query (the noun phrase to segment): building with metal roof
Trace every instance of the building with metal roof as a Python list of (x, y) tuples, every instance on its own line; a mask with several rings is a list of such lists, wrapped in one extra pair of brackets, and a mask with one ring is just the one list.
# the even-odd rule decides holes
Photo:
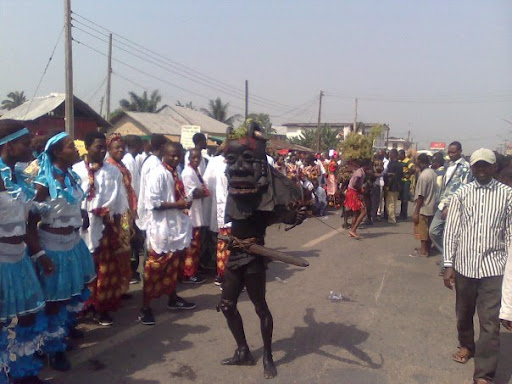
[(228, 125), (209, 117), (201, 112), (184, 107), (164, 105), (157, 113), (124, 111), (112, 121), (113, 125), (111, 131), (125, 135), (132, 134), (142, 136), (154, 134), (161, 134), (165, 135), (175, 142), (180, 140), (182, 127), (188, 125), (199, 126), (201, 131), (210, 136), (221, 137), (225, 137)]
[[(51, 93), (50, 95), (34, 98), (11, 110), (4, 113), (0, 119), (7, 119), (23, 121), (33, 134), (38, 134), (42, 135), (53, 131), (65, 129), (65, 94), (61, 93)], [(112, 126), (87, 104), (74, 95), (74, 117), (75, 139), (83, 139), (88, 132), (99, 130), (105, 131)]]

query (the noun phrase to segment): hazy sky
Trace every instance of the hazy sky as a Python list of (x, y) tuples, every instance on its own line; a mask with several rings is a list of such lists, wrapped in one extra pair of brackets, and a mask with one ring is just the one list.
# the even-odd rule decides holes
[[(512, 139), (512, 118), (512, 1), (437, 0), (427, 1), (346, 1), (258, 0), (208, 1), (72, 0), (72, 9), (76, 13), (72, 37), (83, 44), (73, 43), (75, 94), (99, 111), (101, 97), (105, 93), (106, 57), (92, 50), (88, 46), (106, 54), (108, 44), (82, 31), (86, 31), (106, 41), (105, 28), (114, 33), (112, 93), (112, 110), (128, 92), (159, 89), (166, 104), (192, 101), (195, 106), (205, 107), (210, 99), (219, 96), (231, 105), (230, 113), (243, 113), (243, 82), (248, 78), (251, 97), (250, 112), (269, 112), (275, 125), (287, 122), (316, 122), (319, 90), (325, 91), (322, 122), (351, 122), (354, 116), (354, 98), (359, 97), (358, 121), (389, 123), (392, 136), (407, 137), (407, 130), (424, 148), (431, 141), (461, 140), (466, 153), (482, 146), (493, 148), (507, 139)], [(0, 0), (0, 98), (14, 90), (23, 90), (31, 99), (63, 27), (63, 0)], [(62, 36), (36, 96), (64, 91), (64, 40)], [(181, 76), (176, 72), (201, 82), (201, 84)], [(124, 38), (140, 45), (133, 46)], [(138, 58), (120, 49), (135, 53)]]

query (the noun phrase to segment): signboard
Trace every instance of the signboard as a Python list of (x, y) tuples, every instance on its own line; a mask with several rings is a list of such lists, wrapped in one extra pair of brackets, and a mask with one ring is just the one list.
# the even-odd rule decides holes
[(446, 147), (446, 143), (444, 142), (431, 142), (430, 145), (430, 150), (435, 151), (444, 151)]
[(84, 141), (80, 140), (74, 140), (75, 147), (76, 147), (78, 151), (80, 156), (82, 157), (83, 155), (87, 154), (87, 150), (86, 150)]
[(181, 129), (181, 133), (180, 142), (186, 150), (194, 147), (194, 144), (192, 139), (194, 135), (195, 134), (201, 131), (201, 127), (200, 126), (190, 125), (183, 125)]

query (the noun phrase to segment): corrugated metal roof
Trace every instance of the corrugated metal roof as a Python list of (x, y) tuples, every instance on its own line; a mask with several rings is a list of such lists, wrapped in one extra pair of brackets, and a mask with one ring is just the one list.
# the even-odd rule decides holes
[(147, 129), (149, 133), (154, 134), (177, 135), (181, 135), (181, 127), (184, 125), (190, 125), (190, 123), (183, 119), (180, 119), (172, 115), (146, 112), (132, 112), (126, 111), (125, 114), (142, 126)]
[(65, 94), (53, 93), (47, 96), (34, 98), (32, 101), (27, 101), (21, 105), (5, 113), (1, 118), (4, 119), (8, 119), (30, 121), (35, 120), (40, 117), (49, 113), (61, 105), (65, 100)]
[(182, 120), (187, 121), (182, 125), (196, 125), (201, 126), (201, 131), (205, 133), (214, 134), (226, 135), (228, 125), (212, 118), (199, 111), (184, 107), (164, 105), (157, 114), (162, 115), (166, 115), (174, 117), (177, 120)]
[[(65, 102), (65, 94), (59, 93), (51, 93), (49, 96), (37, 97), (32, 100), (27, 101), (21, 105), (7, 112), (0, 117), (0, 119), (8, 119), (24, 121), (33, 121), (52, 112)], [(74, 97), (74, 102), (75, 114), (77, 110), (96, 120), (98, 126), (105, 127), (110, 127), (110, 124), (105, 120), (87, 104), (75, 96)]]

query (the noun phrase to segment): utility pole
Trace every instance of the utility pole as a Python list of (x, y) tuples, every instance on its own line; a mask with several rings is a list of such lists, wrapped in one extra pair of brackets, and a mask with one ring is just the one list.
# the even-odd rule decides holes
[(389, 142), (389, 133), (390, 129), (388, 125), (386, 132), (386, 141), (385, 146), (386, 146), (385, 150), (387, 151), (388, 150)]
[(245, 119), (249, 118), (248, 117), (249, 112), (248, 111), (249, 100), (248, 87), (248, 80), (245, 80)]
[(110, 33), (109, 38), (108, 64), (107, 80), (106, 99), (106, 120), (109, 121), (110, 119), (110, 112), (111, 90), (111, 85), (112, 63), (112, 33)]
[(73, 78), (72, 55), (72, 35), (71, 30), (72, 26), (71, 21), (71, 7), (70, 0), (64, 0), (64, 10), (65, 18), (64, 22), (65, 26), (65, 130), (74, 140), (74, 111), (73, 88)]
[(322, 100), (324, 93), (323, 95), (323, 91), (320, 91), (319, 102), (318, 122), (317, 123), (317, 138), (316, 148), (317, 152), (320, 152), (320, 148), (321, 136), (320, 132), (321, 114)]
[(359, 99), (355, 98), (355, 110), (353, 126), (353, 132), (356, 133), (357, 133), (357, 124), (358, 106), (358, 100)]

